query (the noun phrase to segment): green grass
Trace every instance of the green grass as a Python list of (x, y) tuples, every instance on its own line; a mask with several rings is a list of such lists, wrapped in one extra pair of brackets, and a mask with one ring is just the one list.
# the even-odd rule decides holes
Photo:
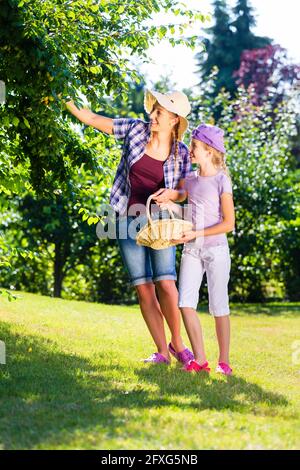
[[(0, 366), (0, 448), (6, 449), (299, 449), (299, 402), (300, 356), (295, 349), (295, 341), (300, 340), (299, 321), (300, 304), (232, 305), (232, 363), (235, 373), (233, 377), (226, 378), (212, 372), (210, 377), (183, 373), (173, 360), (171, 367), (145, 365), (139, 360), (153, 352), (153, 345), (137, 306), (132, 307), (114, 306), (56, 299), (25, 293), (18, 293), (19, 299), (11, 304), (3, 298), (0, 309), (0, 338), (6, 342), (7, 364)], [(202, 307), (200, 315), (204, 330), (208, 357), (213, 367), (216, 363), (217, 351), (213, 320)]]

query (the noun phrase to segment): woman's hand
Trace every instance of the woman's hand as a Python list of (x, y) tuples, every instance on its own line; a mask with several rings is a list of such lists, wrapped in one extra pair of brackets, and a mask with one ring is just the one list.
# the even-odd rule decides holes
[(171, 201), (168, 202), (156, 204), (160, 207), (161, 210), (172, 210), (173, 203), (174, 205), (176, 204), (171, 202)]
[(113, 134), (113, 119), (98, 114), (93, 112), (89, 109), (85, 108), (78, 109), (73, 100), (69, 98), (67, 98), (68, 101), (64, 102), (66, 109), (74, 115), (78, 119), (85, 124), (89, 126), (92, 126), (97, 129), (108, 134)]
[(172, 240), (173, 243), (178, 244), (186, 243), (198, 237), (199, 236), (199, 232), (197, 231), (191, 230), (193, 231), (188, 231), (183, 234), (182, 238), (176, 240)]
[(176, 199), (177, 193), (177, 191), (172, 189), (162, 188), (161, 188), (152, 195), (155, 202), (161, 207), (161, 204), (166, 204), (175, 199)]

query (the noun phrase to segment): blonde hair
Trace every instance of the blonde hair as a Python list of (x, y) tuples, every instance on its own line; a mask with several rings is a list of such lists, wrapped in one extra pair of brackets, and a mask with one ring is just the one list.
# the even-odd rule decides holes
[[(179, 121), (172, 129), (173, 144), (175, 145), (174, 160), (175, 164), (174, 175), (176, 175), (178, 167), (178, 163), (177, 159), (179, 152), (179, 143), (178, 134), (180, 123), (180, 119)], [(153, 133), (151, 130), (150, 135), (149, 143), (153, 138)], [(152, 110), (156, 104), (159, 104), (157, 100), (156, 100), (153, 105)], [(171, 114), (175, 114), (176, 117), (180, 117), (177, 114), (173, 113)], [(167, 159), (168, 161), (169, 157), (169, 155)]]
[(179, 146), (178, 133), (180, 122), (178, 122), (174, 127), (173, 132), (173, 136), (175, 147), (174, 160), (175, 164), (174, 175), (176, 175), (178, 167), (178, 163), (177, 159), (179, 152)]
[(222, 170), (231, 181), (231, 178), (229, 170), (226, 164), (225, 158), (225, 154), (211, 146), (201, 141), (206, 151), (211, 151), (212, 155), (212, 162), (216, 169)]

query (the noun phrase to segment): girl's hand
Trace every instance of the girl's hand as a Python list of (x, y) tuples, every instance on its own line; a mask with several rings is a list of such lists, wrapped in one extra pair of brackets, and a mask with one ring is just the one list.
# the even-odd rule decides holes
[(198, 232), (196, 231), (188, 231), (183, 234), (182, 238), (181, 238), (177, 240), (172, 240), (173, 243), (179, 244), (186, 243), (194, 239), (198, 236)]

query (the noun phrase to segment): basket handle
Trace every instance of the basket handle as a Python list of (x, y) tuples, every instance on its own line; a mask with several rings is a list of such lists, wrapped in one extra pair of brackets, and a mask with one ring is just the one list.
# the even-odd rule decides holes
[[(151, 225), (153, 221), (151, 217), (150, 210), (150, 206), (151, 200), (152, 200), (154, 196), (152, 195), (150, 195), (147, 200), (146, 207), (146, 211), (148, 220)], [(172, 219), (176, 218), (174, 216), (174, 215), (173, 211), (169, 208), (167, 208)]]

